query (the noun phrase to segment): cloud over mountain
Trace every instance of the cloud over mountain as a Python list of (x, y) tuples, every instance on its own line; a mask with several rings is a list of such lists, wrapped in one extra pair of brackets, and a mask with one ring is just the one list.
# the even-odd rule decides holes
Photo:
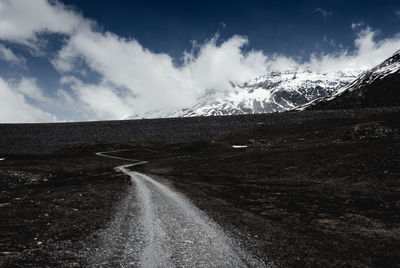
[[(44, 93), (37, 98), (39, 90), (14, 91), (4, 77), (1, 81), (5, 92), (35, 114), (31, 121), (50, 121), (55, 118), (41, 110), (42, 104), (51, 101), (62, 106), (67, 99), (86, 120), (109, 119), (118, 119), (132, 113), (141, 114), (154, 110), (169, 110), (178, 109), (193, 105), (199, 96), (209, 89), (225, 91), (231, 89), (231, 82), (240, 83), (271, 71), (293, 68), (304, 68), (318, 71), (355, 70), (371, 68), (400, 48), (400, 34), (386, 39), (378, 39), (376, 31), (366, 26), (359, 28), (354, 43), (355, 50), (345, 49), (328, 54), (314, 53), (307, 59), (302, 61), (278, 54), (268, 55), (260, 50), (248, 50), (248, 40), (245, 36), (235, 35), (223, 41), (217, 35), (201, 43), (194, 43), (192, 50), (184, 52), (181, 59), (176, 59), (165, 53), (157, 53), (150, 50), (133, 38), (126, 38), (100, 28), (97, 23), (84, 17), (79, 12), (56, 1), (36, 0), (1, 0), (0, 5), (0, 40), (23, 47), (28, 51), (48, 59), (61, 76), (59, 88), (55, 89), (58, 93), (48, 96)], [(22, 63), (24, 58), (0, 44), (0, 58), (13, 63)], [(53, 35), (62, 36), (62, 48), (51, 54), (46, 53), (48, 38)], [(18, 113), (13, 116), (14, 109), (11, 108), (3, 120), (10, 121), (22, 120)], [(20, 84), (28, 78), (22, 76)], [(317, 10), (325, 17), (323, 10)]]

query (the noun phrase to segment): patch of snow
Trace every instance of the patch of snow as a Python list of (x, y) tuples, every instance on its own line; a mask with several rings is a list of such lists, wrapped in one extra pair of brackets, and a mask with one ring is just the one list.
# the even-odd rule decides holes
[(372, 84), (374, 81), (383, 79), (387, 76), (395, 73), (400, 72), (400, 59), (397, 51), (393, 56), (386, 60), (381, 64), (365, 72), (358, 76), (358, 78), (344, 86), (334, 91), (329, 95), (325, 97), (317, 98), (303, 105), (297, 107), (292, 110), (303, 110), (316, 104), (332, 100), (342, 95), (347, 92), (351, 92), (356, 91), (362, 88), (367, 85)]
[(245, 145), (232, 145), (232, 148), (237, 148), (235, 149), (240, 148), (246, 148), (249, 146)]
[(1, 161), (5, 160), (5, 158), (0, 158), (0, 162)]

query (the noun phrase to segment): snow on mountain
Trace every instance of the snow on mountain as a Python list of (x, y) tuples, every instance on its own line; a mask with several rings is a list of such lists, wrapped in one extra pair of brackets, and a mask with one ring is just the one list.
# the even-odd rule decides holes
[(231, 83), (232, 87), (225, 90), (208, 90), (200, 97), (195, 105), (179, 111), (154, 111), (139, 115), (130, 115), (123, 119), (153, 118), (162, 117), (182, 117), (251, 114), (279, 112), (290, 110), (319, 109), (354, 108), (359, 107), (372, 107), (396, 105), (400, 105), (400, 50), (379, 65), (369, 71), (323, 72), (316, 72), (298, 69), (279, 72), (273, 72), (241, 84), (235, 84)]
[(304, 110), (309, 108), (320, 109), (354, 108), (359, 107), (372, 107), (385, 106), (400, 105), (400, 49), (394, 55), (370, 70), (365, 72), (356, 79), (347, 85), (339, 89), (327, 96), (315, 99), (294, 109), (295, 110)]
[(324, 97), (347, 84), (356, 78), (361, 73), (360, 71), (348, 72), (331, 72), (319, 73), (306, 70), (291, 70), (282, 72), (272, 72), (268, 74), (247, 82), (241, 85), (236, 85), (232, 84), (232, 88), (225, 91), (218, 91), (210, 90), (205, 93), (194, 106), (169, 115), (169, 117), (207, 116), (220, 115), (249, 114), (280, 112), (292, 109), (298, 106), (309, 102), (315, 99)]

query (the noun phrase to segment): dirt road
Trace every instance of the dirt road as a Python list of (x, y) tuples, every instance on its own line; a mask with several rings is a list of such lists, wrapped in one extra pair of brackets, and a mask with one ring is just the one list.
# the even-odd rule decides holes
[[(132, 188), (126, 198), (122, 201), (115, 218), (108, 228), (102, 232), (102, 245), (91, 258), (91, 262), (94, 266), (101, 265), (116, 265), (142, 267), (265, 267), (266, 265), (245, 252), (237, 241), (223, 230), (220, 226), (190, 202), (186, 197), (147, 175), (129, 170), (130, 167), (146, 163), (145, 161), (131, 160), (135, 163), (118, 167), (115, 169), (131, 177)], [(103, 152), (96, 155), (116, 158)]]

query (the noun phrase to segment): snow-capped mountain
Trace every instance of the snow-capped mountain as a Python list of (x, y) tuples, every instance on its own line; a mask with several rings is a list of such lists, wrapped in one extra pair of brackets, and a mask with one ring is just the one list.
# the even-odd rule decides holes
[(223, 115), (246, 114), (268, 113), (286, 111), (307, 103), (315, 99), (324, 97), (353, 81), (361, 73), (360, 71), (350, 72), (345, 72), (318, 73), (307, 70), (291, 70), (283, 72), (272, 72), (268, 74), (247, 82), (241, 85), (232, 85), (233, 88), (222, 92), (211, 90), (207, 91), (199, 100), (197, 104), (191, 107), (172, 114), (169, 116), (178, 117)]
[(400, 49), (394, 55), (383, 62), (379, 65), (364, 73), (352, 82), (325, 97), (319, 98), (297, 108), (295, 110), (314, 109), (329, 109), (352, 108), (373, 107), (396, 106), (400, 106)]
[(281, 72), (273, 72), (249, 81), (240, 85), (232, 83), (232, 87), (224, 91), (208, 90), (197, 102), (194, 106), (178, 111), (155, 111), (138, 116), (129, 116), (128, 119), (141, 118), (205, 116), (267, 113), (291, 110), (320, 109), (329, 109), (367, 107), (389, 106), (400, 105), (400, 50), (379, 65), (369, 71), (337, 72), (329, 72), (321, 73), (298, 69)]

